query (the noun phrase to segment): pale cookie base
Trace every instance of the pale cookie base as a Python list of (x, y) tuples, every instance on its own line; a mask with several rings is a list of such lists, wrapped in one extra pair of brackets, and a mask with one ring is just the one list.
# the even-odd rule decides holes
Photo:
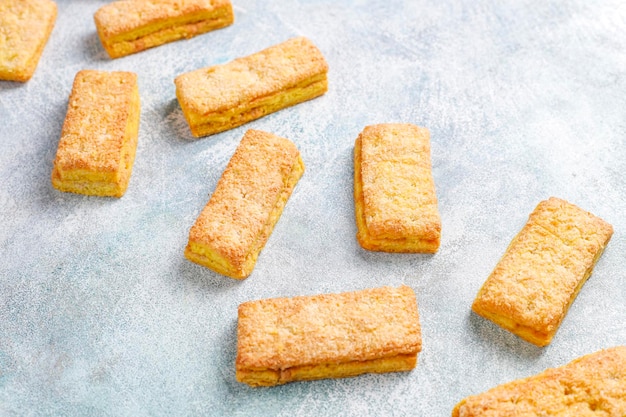
[(417, 354), (410, 355), (397, 355), (392, 357), (362, 361), (355, 361), (338, 364), (332, 363), (308, 366), (296, 366), (282, 370), (255, 370), (237, 369), (235, 378), (239, 381), (255, 387), (264, 386), (273, 386), (296, 381), (318, 380), (320, 379), (352, 377), (368, 373), (380, 373), (410, 371), (415, 368), (417, 361)]
[(581, 357), (561, 367), (547, 370), (535, 376), (506, 383), (483, 393), (465, 398), (457, 404), (452, 412), (452, 417), (535, 417), (540, 416), (585, 417), (626, 416), (626, 346), (618, 346)]

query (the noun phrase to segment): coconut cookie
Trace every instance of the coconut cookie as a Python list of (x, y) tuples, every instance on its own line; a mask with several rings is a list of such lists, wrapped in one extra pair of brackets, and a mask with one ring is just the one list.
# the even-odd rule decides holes
[(435, 253), (440, 246), (441, 221), (437, 206), (437, 201), (430, 157), (430, 137), (427, 129), (410, 124), (379, 124), (366, 127), (356, 140), (354, 151), (354, 194), (357, 231), (357, 239), (362, 247), (369, 250), (389, 252), (416, 252)]
[(51, 0), (1, 0), (0, 5), (0, 80), (4, 80), (24, 82), (28, 81), (34, 73), (42, 53), (54, 26), (57, 15), (57, 5)]
[(417, 356), (421, 349), (421, 333), (416, 299), (413, 290), (406, 285), (398, 288), (384, 287), (352, 292), (288, 298), (278, 298), (246, 302), (239, 306), (238, 317), (236, 372), (237, 381), (253, 386), (272, 386), (293, 381), (348, 377), (368, 373), (408, 371), (416, 366)]
[(184, 255), (190, 260), (231, 278), (242, 279), (250, 275), (256, 263), (257, 258), (273, 230), (291, 193), (304, 171), (304, 166), (298, 150), (290, 140), (262, 131), (248, 130), (245, 134), (217, 184), (215, 191), (190, 230), (188, 243)]
[(121, 197), (127, 189), (135, 157), (138, 137), (140, 110), (140, 101), (136, 74), (129, 72), (109, 72), (90, 70), (83, 70), (76, 74), (52, 172), (52, 185), (59, 190), (89, 195)]
[(531, 214), (527, 223), (513, 240), (497, 265), (480, 290), (472, 306), (473, 311), (537, 346), (544, 346), (550, 343), (573, 301), (587, 279), (613, 233), (612, 226), (600, 218), (564, 200), (553, 197), (540, 203)]
[(309, 40), (303, 37), (298, 37), (271, 47), (249, 56), (236, 59), (228, 63), (197, 70), (180, 75), (175, 80), (177, 98), (193, 135), (197, 137), (206, 136), (236, 127), (266, 115), (324, 94), (327, 90), (327, 64), (319, 49)]
[(626, 416), (626, 346), (619, 346), (583, 356), (561, 367), (547, 370), (537, 375), (503, 384), (481, 394), (468, 397), (457, 404), (452, 413), (452, 417), (527, 417), (556, 416), (619, 417)]
[(117, 58), (170, 42), (191, 37), (230, 25), (234, 22), (234, 16), (230, 0), (119, 0), (106, 5), (97, 10), (94, 16), (97, 31), (103, 46), (111, 58)]

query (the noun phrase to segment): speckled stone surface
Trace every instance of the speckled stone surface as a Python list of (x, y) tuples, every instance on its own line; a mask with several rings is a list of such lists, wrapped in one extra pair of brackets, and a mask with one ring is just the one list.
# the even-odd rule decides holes
[[(58, 1), (59, 17), (33, 78), (25, 84), (0, 81), (0, 416), (184, 416), (231, 415), (312, 416), (447, 416), (460, 399), (518, 377), (528, 376), (605, 347), (626, 343), (626, 288), (624, 258), (626, 251), (626, 5), (620, 0), (424, 1), (234, 1), (234, 26), (111, 61), (98, 41), (92, 15), (105, 1)], [(259, 298), (338, 292), (405, 283), (417, 294), (423, 334), (423, 351), (414, 372), (290, 384), (269, 389), (252, 389), (235, 381), (237, 304)], [(536, 204), (551, 195), (568, 200), (614, 224), (614, 236), (549, 347), (539, 349), (469, 312), (474, 296)], [(242, 283), (216, 274), (183, 258), (189, 230), (247, 128), (263, 129), (296, 142), (307, 168), (249, 278)], [(352, 155), (354, 140), (366, 124), (406, 121), (430, 128), (434, 174), (442, 219), (442, 244), (436, 255), (371, 253), (360, 249), (355, 238)], [(174, 78), (182, 72), (235, 59), (298, 35), (308, 36), (322, 50), (330, 66), (327, 95), (211, 137), (193, 140), (175, 97)], [(121, 200), (61, 193), (51, 188), (50, 175), (74, 75), (83, 68), (137, 72), (142, 103), (138, 151), (129, 187)]]

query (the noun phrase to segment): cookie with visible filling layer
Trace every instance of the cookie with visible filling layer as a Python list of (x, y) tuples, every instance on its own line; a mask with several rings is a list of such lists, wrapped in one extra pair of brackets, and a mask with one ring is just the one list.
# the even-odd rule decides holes
[(190, 260), (231, 278), (242, 279), (250, 275), (255, 265), (258, 256), (273, 230), (291, 193), (304, 171), (304, 165), (297, 147), (289, 140), (266, 132), (248, 129), (217, 184), (215, 191), (190, 230), (188, 244), (185, 250), (185, 256)]
[(246, 302), (239, 306), (238, 315), (236, 377), (238, 381), (253, 386), (270, 386), (301, 380), (349, 377), (367, 373), (409, 371), (416, 366), (417, 356), (421, 349), (421, 334), (417, 304), (413, 290), (406, 285), (398, 288), (384, 287), (345, 293), (270, 299)]
[(45, 46), (49, 38), (55, 23), (57, 15), (57, 4), (50, 0), (1, 0), (0, 5), (0, 80), (26, 82), (31, 78), (35, 71)]
[(120, 197), (125, 193), (129, 182), (135, 157), (138, 137), (140, 110), (140, 101), (136, 74), (129, 72), (110, 72), (90, 70), (81, 70), (75, 77), (73, 86), (52, 172), (52, 185), (61, 191), (90, 195)]
[(94, 15), (94, 19), (99, 37), (103, 46), (112, 59), (142, 51), (146, 49), (185, 38), (187, 39), (203, 33), (231, 25), (234, 21), (234, 16), (230, 0), (120, 0), (108, 4), (98, 9)]
[(508, 330), (525, 340), (538, 346), (547, 346), (557, 331), (571, 304), (592, 272), (593, 268), (614, 232), (612, 226), (600, 218), (564, 200), (553, 197), (540, 203), (531, 214), (527, 223), (512, 241), (501, 259), (478, 293), (472, 307), (474, 312)]
[(356, 140), (354, 151), (354, 194), (357, 231), (357, 240), (363, 248), (374, 251), (395, 252), (414, 252), (433, 253), (437, 251), (440, 244), (441, 222), (438, 210), (430, 154), (430, 137), (428, 129), (409, 124), (379, 124), (366, 127)]
[(327, 64), (319, 49), (309, 40), (303, 37), (294, 38), (251, 55), (223, 64), (197, 70), (180, 75), (175, 80), (177, 98), (193, 135), (197, 137), (206, 136), (236, 127), (266, 115), (324, 94), (327, 90)]

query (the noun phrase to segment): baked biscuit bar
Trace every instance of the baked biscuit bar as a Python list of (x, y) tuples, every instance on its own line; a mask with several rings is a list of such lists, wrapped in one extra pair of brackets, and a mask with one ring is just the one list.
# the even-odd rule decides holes
[(527, 223), (511, 243), (503, 256), (480, 290), (472, 306), (473, 311), (537, 346), (544, 346), (550, 343), (574, 299), (591, 273), (594, 266), (613, 233), (613, 227), (603, 220), (563, 200), (553, 197), (540, 203), (531, 214)]
[(619, 346), (583, 356), (561, 367), (547, 370), (537, 375), (503, 384), (481, 394), (467, 397), (457, 404), (452, 413), (452, 417), (534, 417), (547, 416), (578, 417), (626, 417), (626, 346)]
[(437, 201), (430, 157), (430, 138), (428, 129), (409, 124), (379, 124), (366, 127), (356, 140), (354, 151), (354, 194), (357, 231), (357, 239), (362, 247), (369, 250), (389, 252), (418, 252), (433, 253), (437, 251), (440, 244), (441, 221), (437, 206)]
[(90, 195), (121, 197), (126, 191), (130, 177), (135, 156), (138, 136), (140, 109), (140, 102), (136, 74), (128, 72), (109, 72), (89, 70), (84, 70), (77, 73), (69, 100), (67, 112), (60, 139), (52, 173), (52, 184), (57, 190)]
[(0, 5), (0, 80), (4, 80), (24, 82), (29, 80), (35, 71), (42, 53), (54, 26), (57, 15), (57, 4), (50, 0), (1, 0)]
[(327, 63), (318, 48), (309, 40), (303, 37), (298, 37), (248, 56), (227, 63), (197, 70), (180, 75), (175, 80), (177, 97), (193, 135), (199, 137), (216, 133), (233, 128), (279, 110), (322, 95), (327, 91)]
[(242, 279), (250, 275), (255, 265), (258, 255), (264, 246), (281, 214), (284, 207), (291, 193), (304, 171), (304, 166), (298, 150), (291, 141), (262, 131), (248, 129), (222, 175), (211, 198), (190, 230), (188, 243), (184, 255), (190, 260), (231, 278)]
[(415, 367), (418, 353), (421, 349), (421, 335), (417, 305), (413, 290), (407, 286), (397, 288), (385, 287), (345, 293), (270, 299), (246, 302), (239, 306), (236, 369), (236, 380), (252, 386), (271, 386), (299, 380), (348, 377), (371, 372), (376, 373), (411, 370)]
[(96, 27), (103, 46), (112, 59), (142, 51), (166, 43), (186, 38), (190, 38), (203, 33), (230, 25), (234, 22), (234, 16), (230, 0), (119, 0), (106, 5), (97, 10), (94, 16)]

